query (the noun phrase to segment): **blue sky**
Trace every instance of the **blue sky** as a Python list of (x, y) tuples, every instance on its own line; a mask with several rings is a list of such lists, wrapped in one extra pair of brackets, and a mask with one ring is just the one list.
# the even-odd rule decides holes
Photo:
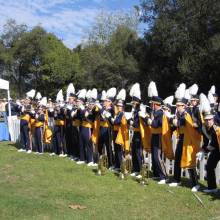
[(24, 23), (31, 27), (39, 24), (44, 27), (47, 31), (52, 32), (62, 39), (65, 45), (72, 48), (81, 42), (85, 33), (93, 23), (96, 16), (101, 10), (104, 10), (112, 12), (120, 10), (121, 11), (128, 11), (133, 9), (133, 5), (139, 5), (139, 0), (0, 0), (0, 28), (2, 29), (3, 24), (5, 24), (6, 20), (10, 18), (15, 19), (19, 23)]

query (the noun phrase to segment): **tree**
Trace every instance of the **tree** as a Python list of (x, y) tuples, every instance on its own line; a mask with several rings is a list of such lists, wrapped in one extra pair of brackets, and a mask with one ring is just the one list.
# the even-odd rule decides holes
[(136, 18), (126, 14), (108, 14), (105, 16), (102, 14), (98, 16), (97, 21), (92, 28), (89, 34), (89, 39), (87, 43), (81, 48), (80, 53), (82, 64), (85, 68), (87, 83), (85, 86), (89, 87), (93, 86), (98, 87), (99, 90), (109, 88), (110, 86), (114, 86), (119, 88), (128, 86), (136, 79), (139, 72), (138, 68), (138, 64), (133, 54), (135, 50), (134, 46), (138, 38), (136, 30), (137, 28), (137, 22)]
[[(141, 20), (147, 24), (148, 30), (145, 34), (146, 43), (148, 47), (148, 51), (151, 62), (147, 66), (149, 77), (148, 78), (158, 80), (160, 89), (163, 93), (168, 95), (170, 85), (173, 86), (172, 91), (174, 91), (176, 84), (184, 81), (189, 85), (196, 82), (198, 83), (203, 91), (209, 89), (211, 83), (220, 84), (220, 77), (216, 75), (219, 71), (218, 63), (219, 63), (218, 49), (214, 50), (214, 45), (219, 45), (220, 19), (220, 2), (216, 0), (211, 1), (205, 0), (194, 0), (190, 1), (186, 0), (143, 0), (137, 10), (141, 11)], [(165, 85), (164, 81), (170, 82)]]
[[(16, 93), (18, 97), (22, 97), (26, 91), (32, 88), (42, 92), (45, 95), (53, 95), (57, 92), (54, 88), (58, 89), (67, 86), (69, 82), (73, 81), (79, 83), (84, 71), (81, 67), (79, 53), (73, 51), (69, 49), (54, 35), (45, 31), (42, 27), (38, 26), (29, 31), (22, 31), (22, 33), (18, 34), (18, 30), (15, 34), (13, 30), (21, 29), (19, 25), (17, 29), (15, 23), (12, 29), (10, 24), (9, 26), (9, 30), (4, 32), (0, 45), (0, 66), (5, 79), (9, 79), (12, 86), (12, 90)], [(10, 41), (5, 41), (6, 36), (9, 36), (9, 33), (11, 33)]]

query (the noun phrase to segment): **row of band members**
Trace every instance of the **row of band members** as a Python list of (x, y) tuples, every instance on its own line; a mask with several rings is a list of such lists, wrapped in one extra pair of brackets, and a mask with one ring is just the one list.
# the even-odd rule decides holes
[[(161, 97), (153, 96), (150, 102), (150, 107), (145, 111), (141, 111), (141, 100), (133, 95), (132, 100), (132, 112), (127, 116), (124, 110), (124, 101), (119, 99), (114, 101), (114, 97), (108, 97), (100, 103), (95, 100), (86, 100), (83, 98), (77, 98), (74, 93), (69, 99), (65, 106), (58, 104), (46, 107), (42, 106), (37, 106), (34, 110), (29, 100), (23, 105), (12, 105), (13, 111), (21, 113), (20, 120), (21, 147), (20, 151), (32, 152), (33, 139), (36, 152), (40, 154), (43, 153), (44, 143), (50, 143), (51, 138), (52, 150), (52, 155), (68, 156), (79, 164), (87, 163), (90, 166), (95, 166), (97, 162), (98, 158), (97, 154), (101, 155), (106, 152), (108, 159), (108, 163), (109, 169), (120, 170), (122, 158), (127, 155), (131, 154), (133, 166), (133, 171), (131, 175), (140, 178), (140, 171), (143, 161), (143, 149), (152, 154), (152, 166), (153, 176), (159, 179), (158, 184), (166, 184), (168, 179), (162, 155), (163, 153), (166, 158), (175, 160), (174, 169), (174, 181), (169, 185), (174, 187), (181, 184), (181, 167), (188, 170), (193, 191), (199, 190), (199, 186), (196, 171), (196, 157), (202, 157), (204, 152), (209, 154), (207, 165), (207, 172), (208, 188), (205, 192), (214, 192), (217, 190), (215, 173), (215, 169), (220, 158), (218, 125), (220, 120), (216, 106), (212, 106), (212, 111), (202, 116), (199, 110), (199, 101), (198, 97), (194, 97), (189, 102), (183, 98), (177, 101), (175, 107), (168, 105), (163, 105)], [(172, 135), (177, 136), (177, 144), (174, 152), (172, 144)], [(48, 129), (48, 122), (54, 119), (53, 132)]]

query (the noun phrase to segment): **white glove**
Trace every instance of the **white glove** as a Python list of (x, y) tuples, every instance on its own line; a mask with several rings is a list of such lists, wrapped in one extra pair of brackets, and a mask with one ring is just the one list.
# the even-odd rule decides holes
[(25, 109), (24, 106), (22, 106), (21, 111), (22, 112), (24, 112)]
[(110, 112), (107, 112), (105, 115), (106, 118), (110, 118), (112, 116)]
[(35, 116), (36, 120), (39, 116), (37, 113)]
[(164, 113), (167, 118), (171, 118), (172, 116), (170, 112), (168, 111), (164, 111)]
[(84, 117), (88, 117), (89, 116), (89, 112), (87, 110), (84, 115), (86, 116)]
[(77, 111), (77, 110), (71, 112), (71, 117), (74, 117), (76, 115)]
[(153, 124), (152, 123), (152, 119), (148, 118), (147, 123), (149, 125)]
[(194, 122), (193, 125), (194, 128), (198, 128), (198, 124)]
[(81, 104), (79, 107), (82, 111), (83, 110), (85, 109), (85, 106)]
[(52, 108), (47, 109), (50, 111), (48, 112), (53, 112), (55, 110)]
[(144, 118), (146, 117), (146, 113), (142, 111), (139, 111), (138, 113), (139, 117)]
[(113, 118), (111, 118), (111, 123), (114, 124), (115, 119)]
[(175, 118), (173, 120), (173, 124), (176, 128), (177, 126), (178, 120)]
[(209, 145), (208, 144), (207, 148), (210, 152), (211, 151), (215, 149), (213, 146)]
[(111, 117), (111, 113), (107, 111), (104, 111), (103, 114), (105, 118), (110, 118)]
[(196, 158), (200, 161), (204, 158), (204, 153), (205, 152), (201, 151), (196, 154)]
[(16, 103), (17, 105), (21, 106), (21, 102), (17, 100)]
[(99, 108), (101, 111), (102, 107), (100, 103), (96, 103), (95, 106)]
[(67, 109), (70, 110), (72, 110), (72, 106), (71, 105), (67, 105)]

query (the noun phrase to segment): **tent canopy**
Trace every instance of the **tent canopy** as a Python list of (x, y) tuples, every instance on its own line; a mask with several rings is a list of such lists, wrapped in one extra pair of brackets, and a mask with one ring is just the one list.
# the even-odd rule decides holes
[(9, 86), (9, 81), (8, 81), (1, 79), (0, 80), (0, 89), (2, 89), (7, 90), (8, 100), (8, 105), (9, 119), (11, 116), (11, 110), (10, 101), (9, 103), (10, 99), (10, 95)]
[(0, 80), (0, 89), (9, 90), (9, 81), (8, 81), (1, 79)]

